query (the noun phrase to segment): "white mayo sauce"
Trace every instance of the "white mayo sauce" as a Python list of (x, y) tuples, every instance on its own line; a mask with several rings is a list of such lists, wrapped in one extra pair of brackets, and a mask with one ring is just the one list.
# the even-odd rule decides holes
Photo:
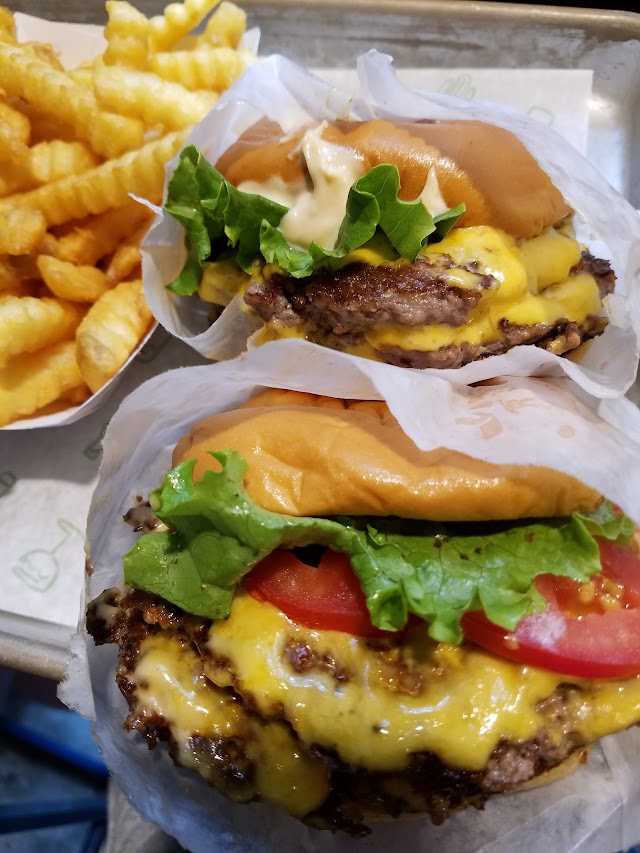
[[(279, 227), (289, 244), (306, 250), (313, 241), (326, 250), (334, 247), (345, 212), (350, 187), (365, 173), (364, 157), (353, 149), (333, 144), (323, 139), (322, 134), (327, 124), (323, 122), (317, 127), (305, 133), (295, 154), (301, 151), (311, 180), (287, 183), (279, 176), (273, 176), (262, 182), (254, 181), (244, 181), (237, 186), (240, 191), (259, 195), (289, 208), (282, 220)], [(432, 166), (429, 171), (424, 187), (419, 197), (432, 215), (446, 211), (448, 207), (441, 194), (435, 171)]]

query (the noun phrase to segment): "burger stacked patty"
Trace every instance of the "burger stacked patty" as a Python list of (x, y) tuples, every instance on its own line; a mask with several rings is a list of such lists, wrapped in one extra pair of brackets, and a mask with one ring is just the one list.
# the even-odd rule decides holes
[[(404, 263), (392, 266), (349, 265), (336, 271), (321, 271), (302, 282), (277, 273), (265, 282), (252, 282), (245, 294), (245, 301), (265, 323), (275, 320), (287, 326), (309, 325), (308, 337), (315, 342), (340, 350), (347, 350), (364, 340), (363, 329), (387, 323), (416, 327), (438, 324), (458, 327), (464, 324), (470, 311), (477, 306), (484, 292), (498, 287), (498, 282), (492, 275), (479, 275), (477, 289), (465, 289), (452, 286), (445, 281), (446, 272), (456, 268), (478, 274), (472, 263), (458, 268), (447, 254), (434, 259), (420, 258), (412, 264)], [(500, 340), (479, 344), (450, 345), (433, 351), (405, 350), (398, 346), (376, 351), (381, 359), (400, 366), (422, 368), (456, 368), (479, 358), (502, 353), (519, 344), (534, 344), (560, 354), (601, 333), (608, 322), (603, 316), (589, 316), (581, 325), (561, 319), (553, 323), (515, 326), (503, 321)], [(571, 270), (572, 274), (588, 273), (596, 279), (601, 299), (614, 290), (615, 278), (608, 261), (596, 258), (585, 251), (578, 265)]]
[[(251, 738), (258, 737), (267, 726), (280, 726), (299, 752), (325, 772), (328, 781), (326, 798), (320, 805), (301, 817), (305, 823), (320, 828), (340, 829), (357, 836), (368, 833), (366, 819), (414, 813), (428, 813), (435, 823), (441, 823), (449, 813), (471, 805), (480, 808), (490, 794), (508, 791), (563, 762), (571, 754), (584, 748), (579, 738), (566, 723), (569, 694), (578, 688), (562, 684), (536, 708), (544, 724), (535, 737), (518, 744), (502, 740), (493, 752), (485, 768), (478, 772), (451, 769), (430, 751), (409, 754), (404, 769), (386, 773), (346, 764), (334, 750), (302, 743), (281, 709), (275, 708), (269, 721), (259, 715), (253, 697), (207, 681), (208, 688), (236, 708), (239, 728), (215, 739), (194, 730), (185, 742), (179, 725), (160, 709), (145, 707), (136, 671), (147, 641), (159, 635), (175, 640), (186, 655), (197, 662), (199, 679), (205, 681), (206, 668), (231, 667), (228, 661), (212, 659), (207, 643), (211, 622), (190, 615), (152, 595), (133, 590), (122, 598), (117, 590), (108, 590), (88, 608), (87, 628), (97, 644), (116, 643), (121, 648), (116, 680), (131, 709), (124, 728), (139, 730), (153, 749), (159, 740), (168, 743), (171, 756), (177, 764), (194, 768), (209, 782), (237, 803), (261, 798), (256, 779), (260, 773), (251, 757), (261, 752), (252, 748)], [(401, 697), (428, 689), (419, 671), (410, 669), (398, 654), (400, 638), (363, 641), (377, 655), (390, 689)], [(280, 650), (283, 658), (294, 673), (330, 675), (338, 687), (350, 678), (349, 672), (331, 657), (292, 637)]]

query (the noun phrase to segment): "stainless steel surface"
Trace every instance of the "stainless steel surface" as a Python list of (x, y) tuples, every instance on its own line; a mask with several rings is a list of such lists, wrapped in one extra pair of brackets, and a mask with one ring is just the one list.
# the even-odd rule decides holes
[(0, 666), (6, 667), (58, 681), (64, 677), (67, 654), (67, 643), (72, 633), (72, 629), (47, 622), (0, 611)]
[[(640, 13), (469, 0), (279, 0), (238, 2), (248, 11), (249, 25), (261, 27), (261, 55), (278, 52), (311, 67), (354, 67), (355, 57), (373, 47), (391, 54), (397, 67), (504, 68), (507, 87), (509, 68), (576, 68), (593, 70), (593, 90), (589, 108), (588, 157), (613, 185), (638, 209), (640, 204)], [(64, 673), (65, 645), (70, 629), (0, 613), (0, 663), (59, 680)], [(10, 0), (11, 9), (50, 19), (105, 24), (104, 0), (65, 0), (55, 3), (48, 0)], [(147, 14), (158, 14), (167, 3), (154, 0), (134, 0), (134, 5)]]

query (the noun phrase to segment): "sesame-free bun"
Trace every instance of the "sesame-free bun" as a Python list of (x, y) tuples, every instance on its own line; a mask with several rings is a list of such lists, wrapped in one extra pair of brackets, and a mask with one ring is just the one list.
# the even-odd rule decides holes
[(219, 471), (220, 465), (208, 451), (236, 450), (248, 463), (245, 485), (250, 496), (266, 510), (297, 516), (368, 515), (428, 519), (436, 521), (474, 521), (565, 516), (574, 511), (591, 511), (599, 501), (598, 493), (565, 474), (540, 466), (491, 464), (448, 449), (421, 452), (405, 433), (382, 401), (347, 401), (297, 392), (272, 389), (259, 394), (237, 409), (218, 414), (199, 422), (180, 440), (173, 454), (173, 465), (190, 458), (197, 459), (193, 478), (199, 479), (207, 468)]
[[(396, 164), (400, 173), (400, 198), (407, 201), (417, 198), (423, 189), (429, 170), (433, 165), (442, 196), (450, 208), (464, 202), (466, 209), (457, 226), (490, 225), (503, 230), (517, 238), (530, 239), (570, 215), (572, 211), (555, 185), (520, 140), (508, 130), (477, 120), (398, 122), (376, 119), (364, 122), (350, 121), (327, 123), (322, 133), (323, 138), (332, 143), (354, 149), (364, 162), (365, 171), (379, 164)], [(289, 184), (307, 178), (305, 165), (299, 150), (300, 141), (309, 126), (285, 137), (277, 124), (263, 120), (248, 130), (218, 161), (217, 167), (235, 187), (247, 180), (262, 182), (276, 175)]]

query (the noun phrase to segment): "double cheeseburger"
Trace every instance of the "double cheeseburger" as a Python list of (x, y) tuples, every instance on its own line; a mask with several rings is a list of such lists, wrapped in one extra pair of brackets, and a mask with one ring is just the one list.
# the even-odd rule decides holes
[(141, 534), (124, 560), (124, 588), (107, 590), (88, 607), (87, 626), (96, 642), (119, 644), (117, 683), (130, 707), (124, 728), (137, 731), (152, 747), (164, 740), (175, 763), (195, 772), (237, 804), (257, 800), (275, 803), (310, 826), (364, 835), (372, 820), (426, 813), (437, 823), (469, 804), (480, 808), (489, 796), (547, 782), (579, 765), (598, 738), (640, 722), (640, 564), (633, 545), (634, 523), (594, 491), (566, 475), (536, 466), (490, 464), (450, 450), (419, 451), (381, 402), (348, 402), (294, 392), (265, 391), (238, 408), (197, 423), (175, 448), (173, 469), (147, 502), (141, 498), (125, 517)]
[(291, 336), (395, 365), (420, 368), (452, 368), (529, 343), (562, 355), (601, 333), (607, 324), (602, 299), (614, 289), (615, 278), (608, 261), (593, 257), (575, 238), (572, 208), (516, 135), (502, 128), (475, 120), (400, 122), (377, 120), (324, 122), (285, 136), (277, 124), (264, 120), (253, 126), (212, 166), (193, 145), (185, 149), (168, 187), (166, 210), (184, 226), (187, 251), (185, 267), (168, 288), (179, 295), (197, 294), (212, 305), (212, 319), (239, 293), (256, 327), (254, 344)]

